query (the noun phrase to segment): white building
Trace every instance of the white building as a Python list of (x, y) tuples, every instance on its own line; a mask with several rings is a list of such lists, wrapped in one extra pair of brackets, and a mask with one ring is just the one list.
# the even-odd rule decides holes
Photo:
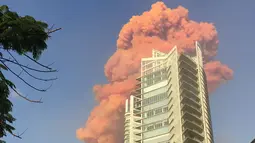
[(137, 85), (136, 91), (126, 100), (125, 117), (125, 143), (213, 143), (213, 136), (211, 124), (210, 110), (209, 105), (205, 74), (203, 70), (203, 61), (199, 43), (196, 41), (196, 49), (193, 55), (178, 54), (176, 46), (167, 54), (154, 50), (151, 58), (143, 58), (141, 62), (141, 77), (136, 80), (140, 81)]

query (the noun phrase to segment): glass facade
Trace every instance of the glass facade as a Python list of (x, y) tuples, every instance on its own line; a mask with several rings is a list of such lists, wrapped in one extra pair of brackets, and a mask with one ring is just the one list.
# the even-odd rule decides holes
[[(205, 73), (204, 72), (201, 63), (201, 56), (198, 51), (196, 58), (182, 54), (178, 54), (176, 47), (168, 54), (153, 50), (153, 57), (144, 59), (142, 59), (141, 68), (141, 76), (138, 80), (137, 87), (130, 99), (126, 101), (125, 128), (125, 143), (213, 143), (213, 137), (211, 125), (209, 102), (208, 97)], [(195, 50), (201, 50), (197, 48)]]

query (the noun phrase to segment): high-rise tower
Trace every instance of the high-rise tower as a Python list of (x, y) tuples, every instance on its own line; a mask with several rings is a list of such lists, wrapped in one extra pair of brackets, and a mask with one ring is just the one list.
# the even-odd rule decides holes
[(188, 55), (177, 53), (177, 47), (175, 47), (167, 54), (154, 50), (152, 52), (152, 57), (148, 58), (143, 58), (141, 62), (141, 77), (137, 79), (138, 81), (137, 87), (134, 93), (126, 100), (125, 115), (125, 143), (214, 143), (211, 122), (210, 111), (205, 73), (203, 69), (203, 61), (202, 54), (199, 43), (195, 42), (195, 53)]

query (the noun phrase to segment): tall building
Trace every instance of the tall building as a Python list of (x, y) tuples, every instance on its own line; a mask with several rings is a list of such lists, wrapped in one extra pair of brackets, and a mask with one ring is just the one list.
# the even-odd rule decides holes
[(141, 62), (141, 77), (137, 79), (138, 81), (137, 87), (134, 93), (126, 100), (125, 113), (125, 138), (124, 136), (125, 143), (214, 143), (212, 129), (206, 81), (206, 76), (203, 67), (203, 61), (202, 54), (199, 43), (195, 43), (196, 48), (195, 52), (189, 55), (179, 54), (176, 46), (167, 54), (154, 50), (152, 52), (152, 57), (148, 58), (143, 58)]

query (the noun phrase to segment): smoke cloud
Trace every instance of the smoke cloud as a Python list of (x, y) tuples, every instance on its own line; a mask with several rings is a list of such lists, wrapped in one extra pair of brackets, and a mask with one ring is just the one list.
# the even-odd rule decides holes
[(231, 79), (233, 75), (233, 71), (225, 65), (213, 58), (217, 55), (218, 46), (218, 42), (217, 32), (213, 24), (204, 22), (196, 22), (189, 19), (188, 14), (188, 10), (181, 6), (180, 6), (175, 9), (170, 9), (162, 2), (157, 2), (151, 6), (151, 9), (138, 16), (133, 16), (128, 23), (123, 26), (119, 34), (119, 37), (117, 41), (117, 50), (106, 63), (104, 73), (110, 83), (103, 85), (95, 85), (94, 88), (95, 97), (99, 104), (93, 109), (86, 123), (85, 127), (77, 130), (77, 138), (88, 143), (123, 143), (124, 109), (124, 101), (129, 97), (131, 92), (135, 87), (136, 79), (139, 75), (141, 58), (147, 57), (151, 56), (152, 48), (163, 52), (168, 52), (176, 45), (179, 52), (183, 52), (188, 53), (194, 51), (194, 42), (199, 41), (204, 48), (202, 49), (204, 56), (205, 64), (204, 68), (206, 72), (209, 92), (211, 92), (217, 88), (223, 82)]

